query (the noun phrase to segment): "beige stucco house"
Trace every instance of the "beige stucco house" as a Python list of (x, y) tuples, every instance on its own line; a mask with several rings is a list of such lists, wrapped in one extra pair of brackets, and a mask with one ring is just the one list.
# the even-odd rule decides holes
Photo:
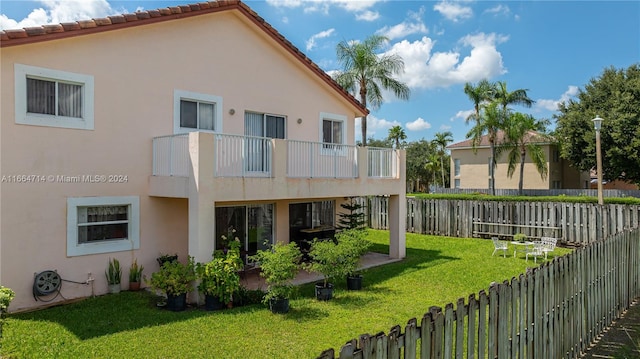
[(135, 257), (147, 275), (159, 269), (155, 259), (161, 254), (177, 253), (183, 262), (189, 254), (202, 263), (210, 259), (222, 236), (234, 231), (247, 255), (275, 241), (297, 241), (302, 234), (333, 228), (341, 202), (350, 196), (381, 195), (390, 196), (390, 257), (405, 257), (405, 152), (354, 147), (354, 121), (368, 111), (315, 64), (245, 4), (238, 1), (214, 1), (92, 20), (0, 32), (1, 80), (1, 192), (0, 283), (17, 291), (11, 312), (44, 305), (31, 294), (35, 274), (54, 269), (64, 281), (55, 302), (107, 292), (105, 274), (109, 258), (118, 258), (124, 269), (122, 288), (127, 287), (129, 265)]
[[(488, 136), (484, 135), (474, 149), (472, 138), (449, 145), (451, 164), (451, 188), (472, 189), (488, 189), (490, 180), (490, 165), (491, 151)], [(581, 172), (570, 167), (567, 162), (561, 158), (556, 144), (541, 140), (540, 145), (543, 149), (547, 163), (548, 175), (543, 179), (528, 155), (525, 160), (523, 180), (523, 189), (571, 189), (588, 188), (589, 182), (589, 175)], [(507, 153), (497, 157), (494, 176), (496, 189), (517, 189), (519, 178), (519, 163), (514, 174), (510, 179), (507, 175), (508, 163)], [(500, 130), (497, 135), (497, 143), (502, 143), (504, 135)], [(536, 134), (532, 132), (531, 137), (535, 138)]]

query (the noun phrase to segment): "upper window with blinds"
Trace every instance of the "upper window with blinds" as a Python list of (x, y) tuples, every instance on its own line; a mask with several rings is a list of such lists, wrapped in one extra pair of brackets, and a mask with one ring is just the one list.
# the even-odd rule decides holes
[(174, 133), (181, 133), (197, 131), (212, 132), (222, 132), (222, 98), (218, 96), (185, 91), (179, 90), (174, 91)]
[(31, 66), (15, 64), (15, 99), (16, 123), (20, 124), (93, 130), (94, 126), (93, 113), (93, 76), (67, 72)]

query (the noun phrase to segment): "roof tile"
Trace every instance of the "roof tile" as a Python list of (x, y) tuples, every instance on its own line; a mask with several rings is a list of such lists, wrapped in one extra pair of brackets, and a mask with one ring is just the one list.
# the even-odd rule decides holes
[(8, 29), (10, 30), (5, 30), (6, 35), (11, 39), (23, 38), (27, 38), (28, 37), (28, 33), (23, 29)]
[(142, 20), (151, 18), (150, 14), (146, 11), (139, 11), (134, 14), (136, 15), (138, 19)]
[(52, 24), (48, 25), (44, 25), (43, 27), (45, 30), (47, 34), (52, 33), (59, 33), (64, 32), (64, 28), (59, 24)]
[(42, 35), (46, 34), (46, 30), (41, 26), (37, 26), (39, 27), (28, 27), (24, 28), (24, 29), (28, 36), (35, 36)]
[(126, 23), (127, 21), (124, 15), (113, 15), (115, 16), (110, 16), (108, 17), (111, 21), (112, 24), (115, 24)]
[(97, 27), (97, 25), (95, 21), (93, 20), (79, 20), (78, 23), (79, 27), (83, 29), (93, 28)]
[(132, 14), (128, 13), (130, 14), (124, 14), (125, 20), (128, 22), (133, 21), (137, 21), (138, 19), (137, 15), (136, 14)]
[(151, 18), (154, 18), (163, 16), (159, 10), (155, 9), (153, 10), (148, 10), (148, 12)]
[(96, 18), (94, 20), (97, 26), (103, 26), (112, 25), (112, 23), (110, 19), (108, 18)]

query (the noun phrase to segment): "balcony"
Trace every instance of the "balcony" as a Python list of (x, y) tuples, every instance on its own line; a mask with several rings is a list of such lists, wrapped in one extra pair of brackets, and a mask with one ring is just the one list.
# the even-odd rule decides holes
[(216, 193), (215, 197), (220, 200), (246, 200), (393, 194), (404, 188), (404, 152), (383, 148), (365, 148), (356, 146), (292, 140), (285, 140), (257, 137), (195, 132), (188, 134), (161, 136), (153, 139), (153, 171), (150, 181), (150, 194), (154, 196), (188, 198), (190, 191), (210, 189)]

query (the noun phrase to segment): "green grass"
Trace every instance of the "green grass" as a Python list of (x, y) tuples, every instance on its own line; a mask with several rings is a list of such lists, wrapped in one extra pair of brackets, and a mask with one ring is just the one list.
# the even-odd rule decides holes
[[(439, 194), (417, 193), (412, 193), (407, 196), (423, 199), (461, 200), (486, 201), (517, 202), (554, 202), (577, 203), (598, 203), (598, 197), (582, 196), (568, 196), (564, 195), (552, 196), (519, 196), (515, 195), (511, 196), (495, 195), (495, 196), (484, 193), (464, 194)], [(640, 205), (640, 198), (632, 197), (606, 197), (603, 199), (605, 204)]]
[[(141, 292), (125, 292), (88, 299), (77, 303), (29, 313), (10, 315), (4, 327), (4, 337), (0, 343), (0, 356), (21, 358), (315, 358), (322, 350), (332, 347), (338, 350), (347, 341), (365, 333), (388, 332), (393, 325), (403, 325), (412, 317), (420, 318), (432, 305), (441, 306), (489, 287), (491, 282), (507, 280), (534, 265), (532, 261), (525, 263), (524, 258), (492, 256), (493, 244), (488, 240), (454, 238), (407, 234), (407, 258), (400, 262), (368, 270), (364, 274), (364, 290), (359, 292), (346, 291), (344, 280), (337, 284), (333, 300), (320, 303), (314, 299), (312, 284), (301, 287), (297, 298), (291, 301), (291, 312), (285, 315), (274, 315), (261, 305), (246, 306), (218, 312), (208, 312), (196, 309), (177, 313), (156, 309), (154, 296)], [(374, 243), (373, 251), (388, 253), (388, 232), (371, 230), (370, 237)], [(558, 248), (552, 255), (558, 256), (570, 251)]]

